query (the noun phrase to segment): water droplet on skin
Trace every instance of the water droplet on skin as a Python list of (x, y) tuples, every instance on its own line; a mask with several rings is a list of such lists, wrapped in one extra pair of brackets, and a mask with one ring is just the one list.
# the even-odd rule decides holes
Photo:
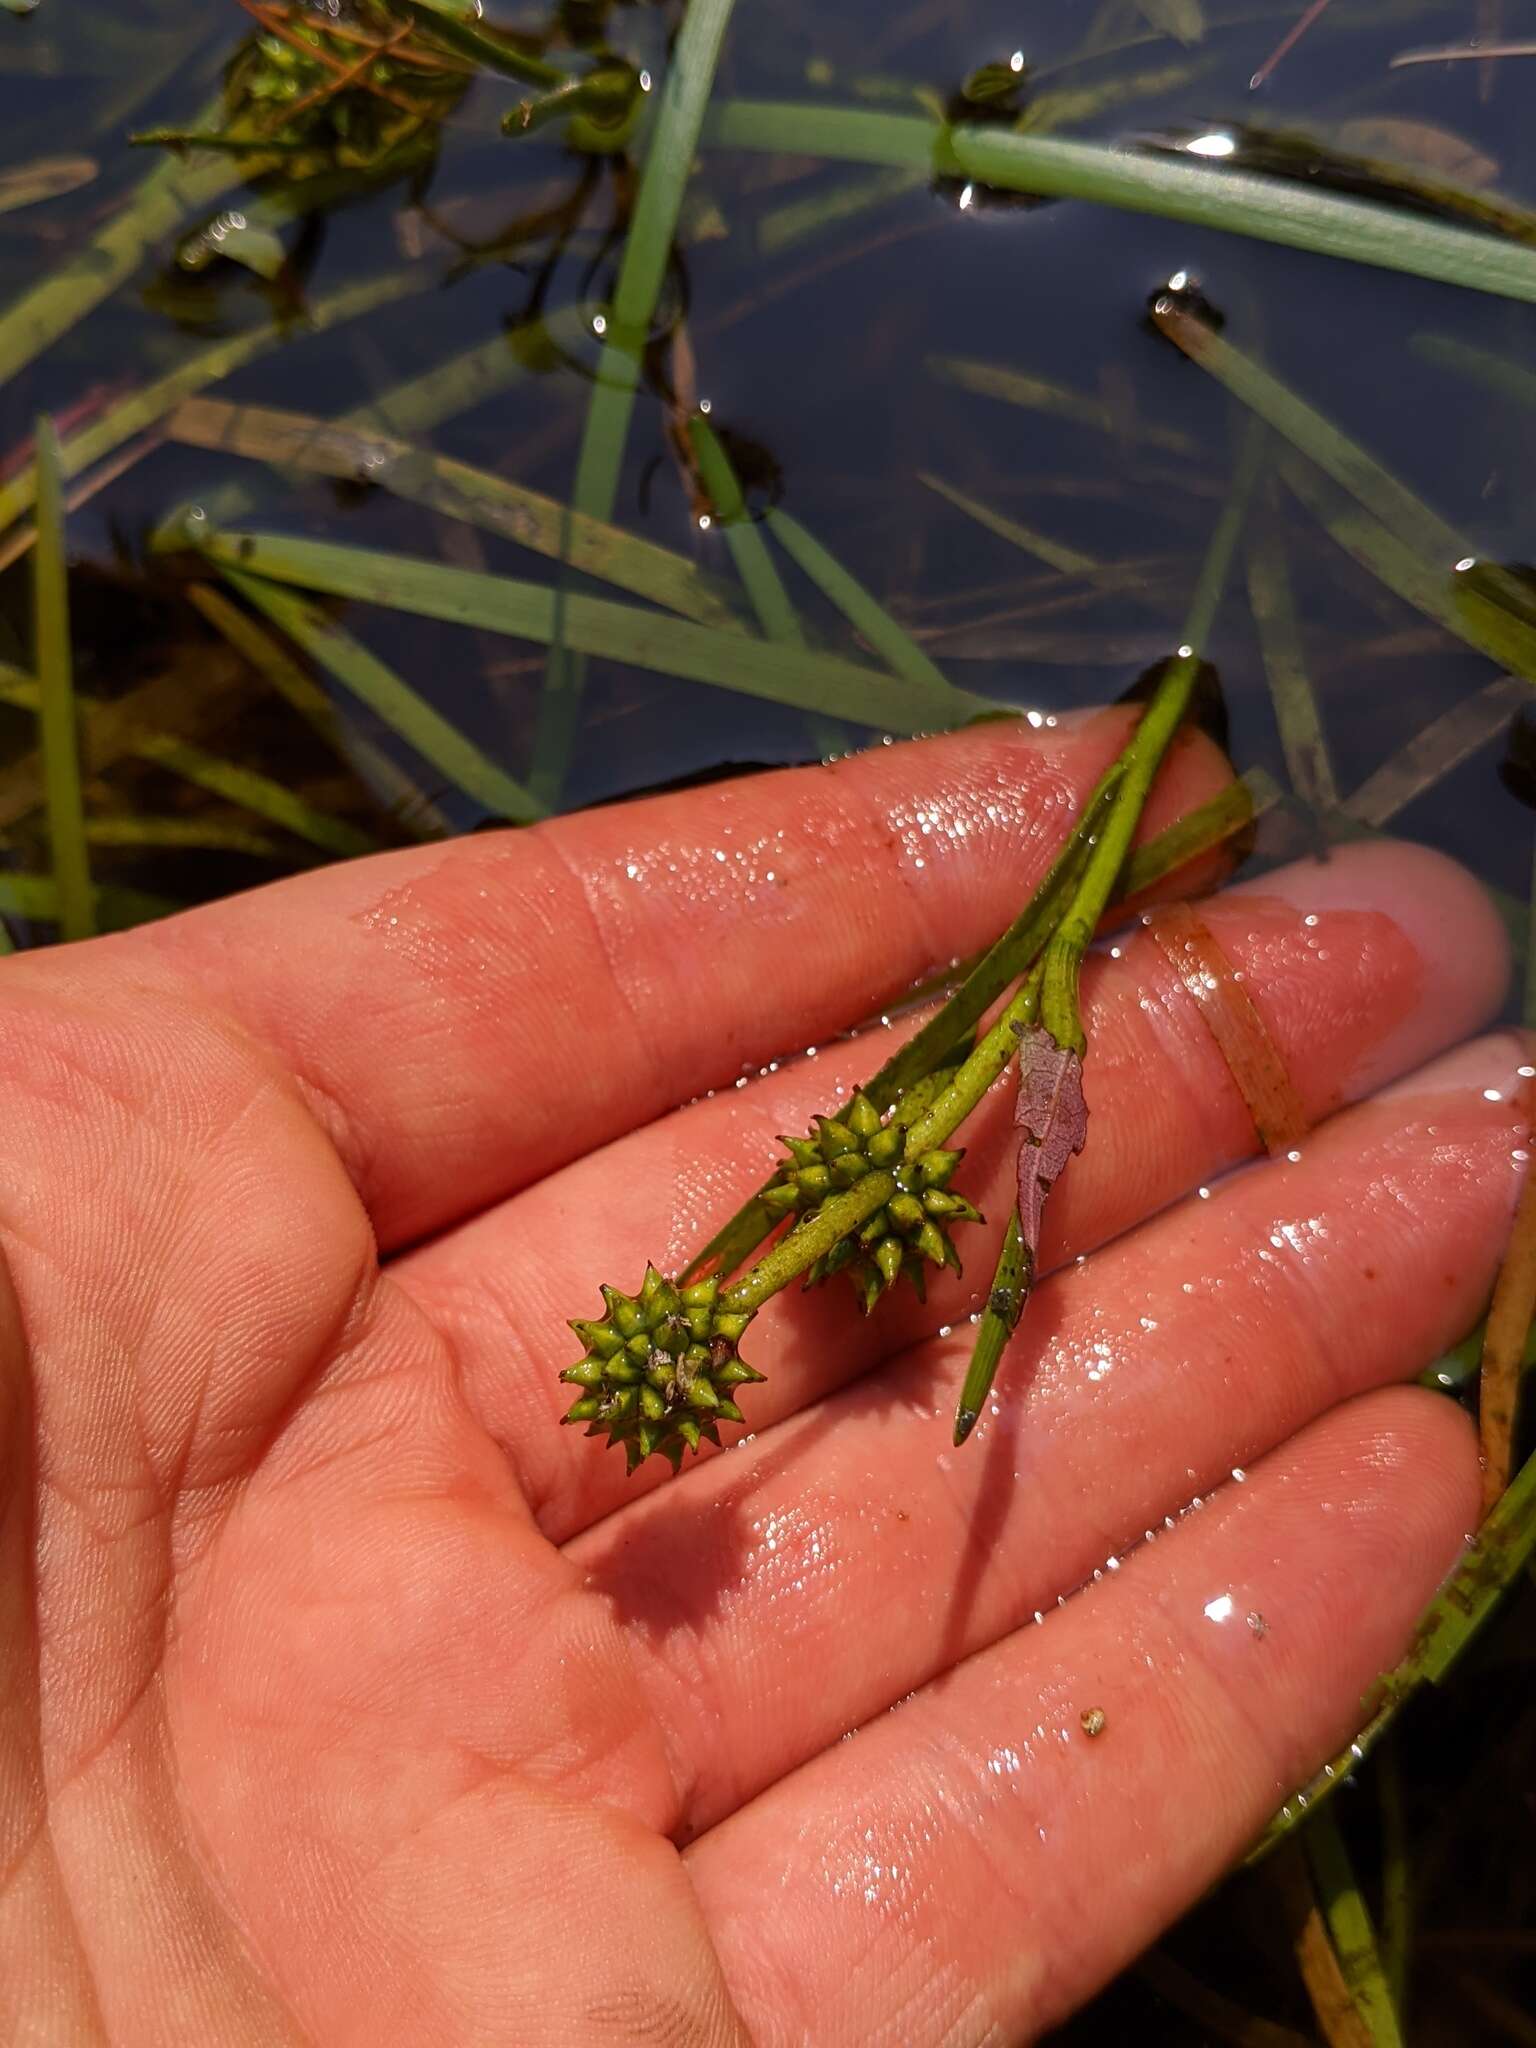
[(1212, 1599), (1204, 1605), (1203, 1612), (1206, 1618), (1214, 1623), (1221, 1624), (1229, 1620), (1234, 1610), (1234, 1602), (1231, 1594), (1223, 1594)]
[(1496, 1103), (1504, 1100), (1502, 1091), (1494, 1088), (1485, 1088), (1482, 1092), (1484, 1099)]

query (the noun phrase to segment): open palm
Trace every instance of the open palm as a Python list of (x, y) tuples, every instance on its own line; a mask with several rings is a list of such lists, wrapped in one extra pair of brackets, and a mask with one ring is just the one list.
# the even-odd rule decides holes
[[(1118, 713), (1059, 732), (1008, 727), (333, 869), (127, 936), (4, 963), (0, 1227), (10, 1284), (0, 1312), (0, 2032), (8, 2039), (174, 2043), (1010, 2043), (1069, 2011), (1195, 1897), (1348, 1727), (1476, 1515), (1476, 1458), (1462, 1418), (1435, 1397), (1393, 1388), (1464, 1330), (1485, 1299), (1523, 1158), (1514, 1038), (1493, 1038), (1418, 1071), (1493, 1011), (1505, 972), (1498, 928), (1472, 883), (1434, 855), (1377, 845), (1267, 877), (1206, 907), (1319, 1122), (1295, 1154), (1209, 1185), (1256, 1150), (1251, 1121), (1193, 1003), (1145, 934), (1089, 963), (1089, 1143), (1053, 1198), (1043, 1285), (974, 1442), (954, 1451), (949, 1428), (973, 1307), (1008, 1207), (1008, 1104), (999, 1090), (967, 1130), (962, 1184), (991, 1219), (961, 1235), (968, 1276), (860, 1319), (850, 1289), (780, 1296), (752, 1327), (748, 1441), (666, 1478), (558, 1428), (572, 1317), (655, 1262), (676, 1269), (765, 1173), (775, 1144), (879, 1062), (889, 1041), (819, 1043), (1008, 921), (1125, 730)], [(1213, 788), (1220, 766), (1194, 741), (1169, 761), (1153, 826)]]

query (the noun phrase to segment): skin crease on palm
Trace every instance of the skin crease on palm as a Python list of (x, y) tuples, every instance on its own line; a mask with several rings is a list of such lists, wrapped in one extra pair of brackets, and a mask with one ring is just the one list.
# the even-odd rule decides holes
[[(1266, 1019), (1316, 1127), (1291, 1156), (1258, 1163), (1251, 1123), (1190, 997), (1145, 932), (1099, 950), (1085, 976), (1090, 1137), (1050, 1204), (1043, 1283), (972, 1443), (949, 1441), (972, 1308), (1007, 1212), (1009, 1098), (999, 1087), (967, 1128), (962, 1182), (991, 1220), (964, 1233), (965, 1279), (861, 1321), (849, 1290), (779, 1295), (749, 1333), (751, 1438), (668, 1479), (559, 1427), (571, 1316), (593, 1313), (600, 1280), (634, 1288), (647, 1257), (676, 1266), (764, 1173), (775, 1147), (890, 1049), (835, 1034), (1013, 915), (1127, 724), (1114, 712), (1037, 731), (1021, 723), (329, 869), (134, 934), (5, 961), (0, 1212), (0, 2039), (139, 2044), (1006, 2044), (1028, 2039), (1077, 2005), (1200, 1894), (1352, 1724), (1475, 1520), (1479, 1475), (1467, 1422), (1448, 1402), (1402, 1386), (1484, 1306), (1524, 1160), (1522, 1045), (1508, 1033), (1465, 1043), (1496, 1012), (1507, 972), (1500, 929), (1473, 881), (1432, 853), (1374, 843), (1213, 898), (1204, 913)], [(1152, 801), (1151, 831), (1219, 786), (1225, 767), (1194, 738), (1176, 748)]]

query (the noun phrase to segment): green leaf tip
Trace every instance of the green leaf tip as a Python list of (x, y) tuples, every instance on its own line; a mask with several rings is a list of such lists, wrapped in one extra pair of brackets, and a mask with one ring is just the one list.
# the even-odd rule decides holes
[(637, 1296), (606, 1285), (601, 1289), (607, 1313), (599, 1320), (573, 1319), (571, 1326), (587, 1348), (585, 1356), (558, 1376), (579, 1393), (562, 1421), (588, 1424), (588, 1435), (606, 1435), (609, 1444), (623, 1445), (630, 1474), (650, 1455), (660, 1454), (676, 1473), (685, 1449), (697, 1453), (703, 1439), (719, 1445), (718, 1422), (745, 1420), (732, 1395), (735, 1389), (765, 1377), (740, 1358), (736, 1348), (752, 1314), (718, 1306), (719, 1279), (680, 1285), (649, 1264)]

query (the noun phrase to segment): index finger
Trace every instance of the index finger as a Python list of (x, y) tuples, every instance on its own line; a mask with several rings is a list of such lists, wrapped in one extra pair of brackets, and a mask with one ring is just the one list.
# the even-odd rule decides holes
[[(541, 826), (341, 864), (146, 928), (118, 941), (216, 998), (286, 1061), (321, 1110), (386, 1250), (431, 1234), (702, 1091), (841, 1029), (898, 996), (926, 971), (993, 939), (1047, 869), (1086, 793), (1123, 742), (1132, 714), (1113, 710), (1072, 725), (996, 723), (958, 735), (564, 818)], [(1208, 795), (1227, 778), (1213, 747), (1192, 735), (1169, 757), (1147, 820), (1151, 831)]]

